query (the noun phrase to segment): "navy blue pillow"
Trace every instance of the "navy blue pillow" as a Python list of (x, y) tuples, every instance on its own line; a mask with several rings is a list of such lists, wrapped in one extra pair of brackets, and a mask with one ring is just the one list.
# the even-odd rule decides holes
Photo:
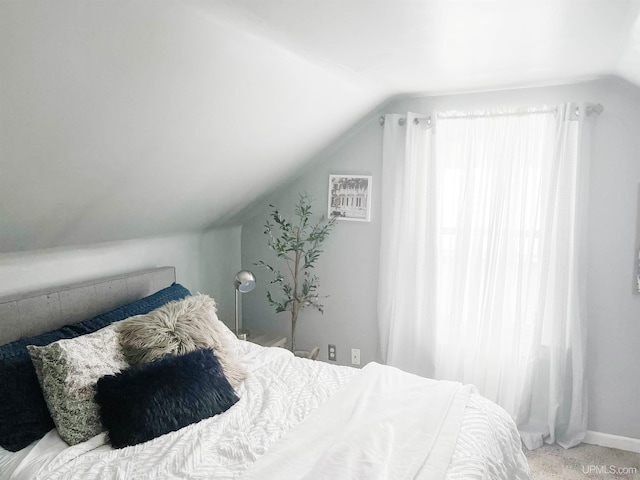
[(151, 363), (135, 366), (117, 374), (105, 376), (98, 380), (95, 399), (100, 408), (101, 421), (108, 434), (112, 447), (119, 448), (139, 444), (226, 411), (239, 400), (233, 388), (224, 375), (221, 365), (211, 349), (200, 349), (181, 355), (170, 355)]
[(122, 320), (134, 315), (145, 314), (173, 300), (178, 300), (190, 295), (189, 291), (178, 283), (157, 292), (157, 293), (95, 317), (75, 324), (64, 326), (57, 330), (33, 337), (18, 340), (0, 347), (0, 446), (9, 451), (17, 451), (27, 446), (34, 441), (40, 439), (49, 431), (55, 427), (48, 410), (31, 360), (26, 345), (45, 345), (61, 339), (73, 338), (96, 331), (114, 322)]

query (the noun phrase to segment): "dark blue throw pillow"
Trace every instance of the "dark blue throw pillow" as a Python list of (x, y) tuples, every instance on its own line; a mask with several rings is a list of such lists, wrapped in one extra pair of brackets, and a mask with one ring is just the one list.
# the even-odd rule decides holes
[(145, 314), (173, 300), (178, 300), (190, 295), (189, 291), (178, 283), (173, 285), (144, 298), (90, 319), (75, 324), (64, 326), (57, 330), (33, 337), (18, 340), (0, 347), (0, 446), (9, 451), (18, 451), (44, 436), (48, 432), (55, 427), (47, 407), (32, 363), (26, 345), (46, 345), (61, 339), (67, 339), (94, 332), (114, 322), (122, 320), (134, 315)]
[(211, 349), (199, 349), (183, 355), (170, 355), (151, 363), (135, 366), (117, 374), (105, 376), (98, 380), (95, 399), (100, 408), (101, 421), (108, 434), (112, 447), (119, 448), (139, 444), (224, 412), (238, 401), (238, 397), (223, 373), (222, 367)]

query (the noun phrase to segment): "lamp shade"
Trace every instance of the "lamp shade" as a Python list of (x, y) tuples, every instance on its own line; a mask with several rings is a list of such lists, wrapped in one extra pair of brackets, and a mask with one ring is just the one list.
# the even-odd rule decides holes
[(234, 285), (236, 289), (241, 293), (247, 293), (251, 291), (255, 288), (256, 283), (256, 279), (253, 273), (249, 271), (243, 270), (238, 272), (235, 276), (234, 281)]

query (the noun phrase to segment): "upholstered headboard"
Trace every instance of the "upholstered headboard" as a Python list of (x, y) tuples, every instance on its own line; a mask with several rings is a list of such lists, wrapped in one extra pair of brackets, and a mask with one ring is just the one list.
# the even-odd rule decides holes
[(0, 299), (0, 345), (22, 338), (54, 330), (64, 325), (81, 321), (111, 310), (117, 307), (143, 298), (171, 285), (176, 279), (174, 267), (160, 267), (119, 276), (88, 281), (48, 290), (29, 293)]

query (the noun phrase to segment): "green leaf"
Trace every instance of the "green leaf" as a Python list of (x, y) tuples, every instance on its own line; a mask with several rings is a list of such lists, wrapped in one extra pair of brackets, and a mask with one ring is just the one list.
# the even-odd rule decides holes
[(253, 264), (268, 270), (273, 278), (269, 282), (278, 289), (277, 299), (269, 290), (267, 300), (277, 313), (288, 311), (292, 312), (292, 322), (299, 310), (309, 307), (315, 308), (322, 312), (323, 306), (318, 302), (322, 297), (318, 296), (319, 278), (311, 273), (323, 252), (321, 246), (328, 237), (335, 222), (335, 218), (327, 219), (322, 215), (314, 224), (312, 220), (312, 196), (306, 193), (302, 193), (293, 208), (294, 218), (286, 218), (276, 206), (270, 205), (271, 211), (264, 225), (264, 233), (267, 237), (267, 245), (274, 253), (276, 261), (281, 264), (282, 268), (269, 264), (261, 260)]

